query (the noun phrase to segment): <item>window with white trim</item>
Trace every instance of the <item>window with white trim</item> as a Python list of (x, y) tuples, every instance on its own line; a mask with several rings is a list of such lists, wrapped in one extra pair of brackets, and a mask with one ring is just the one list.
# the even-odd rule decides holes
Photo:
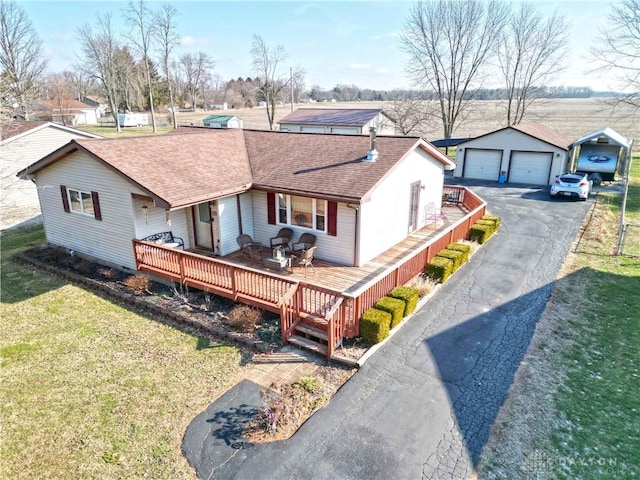
[(68, 189), (69, 205), (72, 212), (80, 213), (92, 216), (95, 216), (94, 206), (91, 192), (79, 191), (81, 190)]
[(327, 201), (313, 198), (298, 196), (279, 193), (277, 198), (278, 216), (278, 223), (281, 224), (307, 228), (324, 232), (326, 231), (326, 223)]

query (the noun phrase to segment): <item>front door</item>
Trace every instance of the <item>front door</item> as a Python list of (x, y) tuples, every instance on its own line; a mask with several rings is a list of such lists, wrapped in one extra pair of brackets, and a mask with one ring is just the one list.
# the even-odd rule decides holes
[(417, 229), (418, 221), (419, 202), (420, 190), (420, 181), (415, 183), (411, 184), (410, 191), (410, 203), (409, 214), (408, 231), (411, 232), (415, 231)]
[(198, 205), (194, 207), (196, 230), (196, 246), (212, 250), (213, 250), (215, 231), (215, 226), (214, 224), (216, 216), (216, 207), (215, 202), (206, 202)]

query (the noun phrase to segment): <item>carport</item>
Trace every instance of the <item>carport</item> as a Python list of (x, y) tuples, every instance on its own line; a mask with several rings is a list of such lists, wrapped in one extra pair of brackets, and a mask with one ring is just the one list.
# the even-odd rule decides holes
[(552, 183), (555, 176), (564, 172), (568, 168), (570, 139), (562, 134), (539, 124), (527, 123), (503, 128), (465, 141), (458, 144), (456, 158), (457, 166), (454, 172), (454, 177), (488, 180), (535, 185), (547, 185)]
[(614, 180), (616, 172), (623, 171), (622, 161), (626, 158), (631, 147), (632, 140), (627, 139), (610, 128), (607, 128), (594, 132), (583, 137), (574, 142), (571, 146), (571, 161), (572, 171), (578, 171), (593, 174), (599, 174), (603, 180), (608, 181)]

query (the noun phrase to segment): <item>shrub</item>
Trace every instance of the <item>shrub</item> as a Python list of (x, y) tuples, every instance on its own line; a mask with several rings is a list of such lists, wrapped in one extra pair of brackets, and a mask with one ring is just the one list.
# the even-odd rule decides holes
[(386, 296), (377, 301), (374, 305), (374, 308), (387, 312), (391, 315), (390, 324), (390, 328), (393, 328), (400, 323), (403, 317), (405, 309), (405, 304), (403, 300)]
[(298, 380), (297, 384), (307, 392), (310, 393), (315, 393), (319, 391), (323, 385), (323, 381), (320, 377), (308, 376), (304, 376)]
[(227, 316), (229, 326), (236, 331), (248, 333), (253, 331), (258, 323), (262, 320), (262, 311), (258, 309), (245, 304), (236, 304), (231, 310)]
[(139, 295), (149, 290), (150, 282), (150, 278), (146, 275), (133, 275), (125, 279), (124, 283), (131, 292), (137, 295)]
[(494, 223), (497, 230), (501, 223), (501, 218), (498, 216), (488, 215), (484, 215), (481, 220), (490, 221)]
[(75, 264), (73, 268), (78, 272), (85, 275), (90, 274), (93, 268), (93, 263), (85, 259), (81, 259), (77, 264)]
[(391, 319), (391, 315), (387, 312), (374, 308), (371, 308), (364, 312), (360, 320), (360, 333), (364, 341), (370, 344), (375, 344), (385, 339), (389, 334)]
[(436, 282), (431, 278), (425, 274), (420, 274), (414, 278), (409, 282), (409, 286), (418, 290), (420, 297), (424, 296), (430, 293), (436, 285)]
[(449, 277), (453, 272), (453, 261), (447, 258), (435, 256), (432, 260), (427, 266), (427, 275), (435, 281), (437, 282), (444, 283)]
[(447, 258), (453, 261), (453, 270), (454, 272), (458, 270), (462, 264), (463, 256), (464, 255), (461, 251), (445, 249), (438, 252), (437, 257)]
[(393, 289), (389, 294), (389, 296), (401, 300), (405, 303), (405, 307), (404, 311), (403, 316), (406, 316), (410, 314), (415, 310), (420, 294), (419, 289), (413, 286), (398, 286)]
[(471, 250), (471, 246), (467, 244), (461, 243), (452, 243), (447, 246), (447, 250), (454, 250), (462, 253), (461, 265), (468, 261)]
[(484, 225), (490, 228), (491, 232), (491, 236), (496, 230), (496, 225), (493, 221), (481, 219), (477, 221), (475, 225)]
[(474, 224), (476, 225), (472, 226), (469, 232), (469, 239), (476, 242), (480, 244), (484, 244), (491, 236), (493, 232), (491, 226), (479, 224)]
[(103, 277), (108, 280), (112, 281), (116, 279), (118, 274), (116, 270), (112, 268), (99, 268), (97, 272)]

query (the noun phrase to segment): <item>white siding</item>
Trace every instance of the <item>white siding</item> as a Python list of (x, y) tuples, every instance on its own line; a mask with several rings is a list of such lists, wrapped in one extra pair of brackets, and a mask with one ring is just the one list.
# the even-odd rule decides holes
[(23, 169), (74, 139), (84, 137), (83, 135), (67, 131), (52, 126), (48, 126), (3, 144), (0, 148), (0, 171), (1, 185), (0, 208), (4, 213), (8, 208), (17, 207), (23, 208), (28, 216), (34, 216), (40, 213), (38, 198), (35, 184), (31, 181), (18, 179), (15, 175), (19, 171)]
[(443, 188), (444, 174), (443, 165), (422, 151), (414, 151), (400, 164), (395, 167), (390, 173), (374, 190), (369, 201), (362, 205), (361, 211), (360, 254), (360, 264), (364, 263), (400, 242), (407, 237), (409, 224), (410, 189), (411, 184), (420, 181), (424, 189), (420, 191), (418, 222), (418, 229), (426, 224), (425, 206), (432, 202), (436, 208), (440, 208)]
[[(500, 131), (467, 141), (461, 144), (457, 147), (456, 159), (463, 159), (466, 149), (494, 149), (503, 150), (500, 168), (500, 171), (508, 172), (510, 160), (512, 156), (512, 151), (531, 152), (549, 152), (553, 154), (551, 173), (549, 183), (559, 174), (565, 171), (567, 167), (568, 152), (561, 148), (557, 147), (513, 129), (505, 129)], [(455, 177), (462, 177), (464, 160), (458, 162), (454, 174)]]
[[(190, 248), (190, 238), (187, 218), (189, 210), (185, 209), (170, 212), (168, 217), (172, 225), (168, 225), (165, 210), (154, 206), (148, 201), (148, 216), (145, 221), (142, 206), (146, 202), (132, 197), (131, 193), (144, 194), (127, 181), (110, 170), (84, 154), (74, 153), (37, 173), (38, 190), (42, 209), (45, 232), (49, 242), (86, 254), (119, 266), (135, 269), (132, 242), (133, 238), (142, 238), (155, 233), (170, 231), (176, 236), (182, 237), (185, 242), (185, 248)], [(98, 192), (102, 216), (102, 222), (90, 216), (64, 212), (60, 189), (60, 185), (65, 185), (67, 188)]]
[(242, 222), (242, 227), (243, 233), (249, 234), (252, 238), (254, 234), (253, 221), (254, 217), (253, 208), (253, 196), (252, 192), (248, 192), (240, 195), (241, 214)]
[[(302, 233), (307, 232), (312, 233), (317, 236), (317, 245), (316, 257), (344, 265), (354, 265), (355, 223), (355, 211), (343, 203), (338, 203), (337, 222), (337, 236), (331, 236), (320, 231), (294, 226), (289, 226), (294, 232), (294, 241), (296, 241)], [(266, 192), (258, 191), (253, 191), (253, 222), (254, 240), (269, 246), (269, 239), (275, 236), (284, 225), (269, 225), (267, 219), (267, 197)]]

